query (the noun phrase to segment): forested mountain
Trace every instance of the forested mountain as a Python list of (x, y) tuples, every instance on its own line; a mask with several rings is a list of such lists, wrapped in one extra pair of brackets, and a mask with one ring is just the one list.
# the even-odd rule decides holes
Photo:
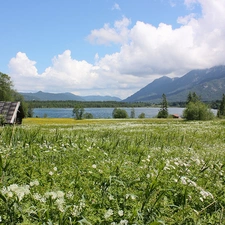
[(155, 80), (151, 83), (146, 86), (123, 101), (128, 102), (132, 102), (145, 101), (154, 102), (156, 103), (161, 101), (162, 94), (165, 93), (169, 102), (185, 101), (189, 92), (196, 92), (197, 95), (200, 95), (203, 101), (213, 101), (221, 99), (223, 93), (225, 93), (225, 65), (221, 66), (216, 66), (209, 69), (193, 70), (181, 77), (177, 78), (170, 78), (165, 76)]
[(39, 91), (40, 92), (32, 93), (21, 93), (19, 94), (23, 95), (25, 100), (28, 101), (70, 101), (68, 100), (75, 101), (121, 101), (121, 99), (116, 97), (106, 96), (94, 96), (96, 95), (90, 96), (81, 96), (75, 95), (71, 93), (67, 92), (68, 93), (51, 93)]

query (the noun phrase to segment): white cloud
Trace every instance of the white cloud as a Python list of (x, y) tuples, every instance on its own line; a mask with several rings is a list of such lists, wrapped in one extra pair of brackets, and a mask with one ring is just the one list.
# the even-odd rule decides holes
[(17, 74), (18, 76), (22, 76), (29, 77), (30, 75), (35, 76), (39, 75), (38, 74), (37, 70), (35, 66), (36, 62), (34, 61), (29, 60), (29, 59), (25, 53), (19, 52), (18, 52), (15, 58), (13, 58), (10, 60), (9, 67), (11, 71), (13, 74)]
[(193, 13), (190, 14), (183, 17), (181, 16), (182, 17), (178, 17), (177, 22), (177, 23), (181, 24), (186, 25), (193, 19), (195, 19), (196, 15)]
[(99, 44), (99, 45), (103, 44), (104, 45), (108, 45), (112, 43), (124, 43), (126, 42), (128, 37), (129, 37), (129, 31), (127, 27), (129, 26), (131, 22), (128, 18), (124, 17), (121, 21), (117, 21), (114, 23), (114, 27), (110, 27), (110, 25), (108, 24), (104, 24), (103, 28), (92, 30), (90, 35), (86, 38), (92, 43), (95, 44)]
[[(198, 18), (193, 14), (188, 15), (178, 18), (178, 22), (182, 24), (181, 28), (174, 29), (169, 25), (162, 23), (157, 27), (156, 27), (138, 20), (132, 29), (127, 33), (129, 42), (123, 43), (120, 51), (111, 55), (106, 55), (99, 63), (121, 74), (127, 74), (141, 77), (153, 75), (164, 75), (169, 74), (180, 75), (192, 69), (209, 67), (220, 64), (225, 64), (225, 60), (223, 53), (225, 50), (225, 4), (224, 0), (210, 1), (212, 0), (186, 0), (185, 3), (188, 7), (192, 4), (200, 4), (202, 8), (202, 16)], [(99, 43), (101, 39), (101, 35), (100, 34), (98, 38)]]
[(118, 5), (120, 4), (115, 3), (112, 8), (112, 10), (121, 10), (120, 6)]
[(111, 43), (116, 43), (121, 45), (120, 51), (100, 58), (98, 54), (95, 55), (95, 64), (91, 64), (85, 61), (78, 61), (71, 58), (71, 53), (68, 49), (60, 55), (54, 57), (52, 61), (52, 65), (45, 70), (43, 74), (38, 74), (35, 62), (29, 59), (25, 53), (20, 52), (9, 62), (10, 74), (16, 87), (20, 90), (33, 91), (43, 90), (44, 91), (58, 92), (69, 91), (84, 95), (91, 94), (114, 95), (124, 98), (132, 94), (149, 83), (154, 79), (162, 75), (180, 76), (192, 69), (201, 68), (205, 68), (221, 64), (225, 64), (224, 54), (225, 50), (225, 0), (185, 0), (184, 3), (189, 7), (195, 4), (200, 4), (202, 8), (202, 15), (197, 17), (194, 14), (184, 15), (176, 20), (182, 25), (175, 29), (170, 25), (162, 23), (157, 27), (142, 21), (138, 21), (131, 29), (127, 29), (131, 22), (126, 16), (121, 20), (115, 22), (113, 27), (106, 23), (101, 29), (92, 30), (88, 37), (89, 41), (98, 44), (107, 45)]

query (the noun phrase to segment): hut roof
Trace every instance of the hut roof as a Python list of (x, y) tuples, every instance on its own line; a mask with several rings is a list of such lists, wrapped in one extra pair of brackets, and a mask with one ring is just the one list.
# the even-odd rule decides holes
[(2, 102), (1, 100), (0, 105), (0, 114), (5, 115), (5, 117), (6, 123), (11, 124), (16, 123), (17, 116), (17, 112), (18, 112), (20, 106), (20, 102)]

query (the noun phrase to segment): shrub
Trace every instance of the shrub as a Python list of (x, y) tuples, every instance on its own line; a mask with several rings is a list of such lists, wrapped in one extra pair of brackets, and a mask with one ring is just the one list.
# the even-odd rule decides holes
[(116, 108), (113, 110), (112, 117), (115, 118), (128, 118), (128, 115), (126, 111), (127, 110)]
[(145, 113), (142, 112), (138, 117), (139, 118), (145, 118)]
[(84, 113), (83, 118), (88, 119), (93, 119), (93, 115), (90, 113), (86, 113), (88, 112)]
[(210, 120), (214, 118), (214, 116), (213, 112), (211, 112), (210, 108), (205, 104), (199, 101), (197, 102), (189, 102), (186, 107), (186, 108), (183, 113), (183, 117), (188, 120)]

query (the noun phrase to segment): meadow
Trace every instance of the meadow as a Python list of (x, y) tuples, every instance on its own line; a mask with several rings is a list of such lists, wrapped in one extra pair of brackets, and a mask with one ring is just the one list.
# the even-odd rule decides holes
[(125, 120), (107, 119), (82, 120), (64, 119), (33, 118), (24, 120), (22, 126), (0, 127), (0, 224), (43, 224), (47, 225), (82, 224), (103, 224), (120, 225), (141, 224), (156, 225), (167, 224), (171, 225), (202, 224), (225, 224), (225, 121), (221, 120), (188, 122), (181, 119), (129, 119)]

